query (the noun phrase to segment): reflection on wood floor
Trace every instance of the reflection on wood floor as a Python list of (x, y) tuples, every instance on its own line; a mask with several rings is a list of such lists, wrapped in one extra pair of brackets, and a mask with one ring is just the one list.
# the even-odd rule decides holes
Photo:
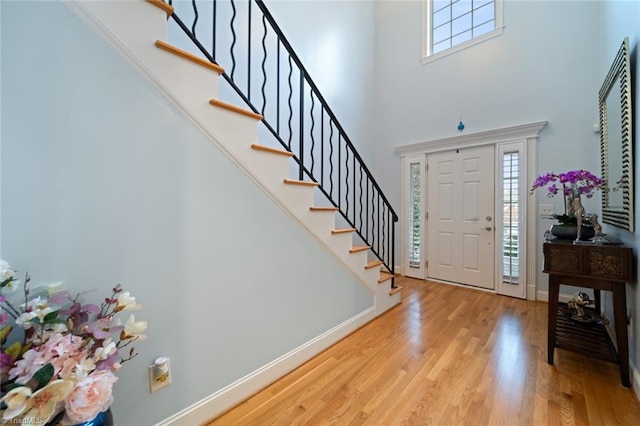
[(400, 425), (640, 425), (640, 409), (632, 390), (620, 387), (618, 366), (561, 350), (556, 350), (554, 367), (546, 363), (546, 303), (526, 301), (460, 287), (400, 277), (397, 283), (404, 286), (401, 304), (209, 424), (214, 425)]

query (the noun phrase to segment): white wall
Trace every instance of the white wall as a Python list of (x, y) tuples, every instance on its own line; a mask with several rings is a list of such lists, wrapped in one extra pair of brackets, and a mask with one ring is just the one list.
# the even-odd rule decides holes
[[(149, 84), (58, 2), (1, 2), (2, 78), (1, 250), (3, 258), (21, 271), (30, 271), (34, 284), (62, 280), (73, 290), (97, 288), (101, 294), (120, 282), (145, 306), (135, 317), (149, 321), (148, 340), (136, 346), (141, 355), (123, 367), (115, 392), (114, 414), (118, 425), (153, 424), (198, 401), (373, 305), (372, 295), (361, 286), (197, 131)], [(172, 358), (173, 384), (153, 395), (148, 392), (147, 366), (161, 354)]]
[[(376, 80), (376, 174), (382, 181), (383, 190), (389, 191), (392, 205), (400, 206), (400, 159), (394, 148), (401, 145), (458, 135), (457, 126), (461, 115), (465, 126), (464, 133), (471, 133), (539, 121), (549, 121), (540, 134), (537, 159), (540, 172), (585, 168), (599, 172), (599, 138), (591, 129), (598, 120), (597, 92), (600, 82), (598, 46), (600, 42), (597, 24), (599, 9), (597, 2), (549, 1), (507, 1), (504, 5), (505, 30), (501, 36), (425, 65), (421, 64), (421, 1), (382, 1), (377, 3), (376, 59), (378, 74)], [(542, 193), (531, 197), (532, 202), (554, 203), (559, 214), (563, 208), (561, 199), (546, 199)], [(553, 222), (540, 218), (538, 225), (540, 236)], [(538, 279), (538, 290), (546, 291), (548, 287), (545, 276)], [(596, 208), (598, 203), (585, 203), (588, 210)]]
[[(631, 55), (631, 68), (633, 93), (631, 98), (635, 99), (633, 106), (634, 124), (633, 135), (634, 143), (635, 191), (635, 232), (631, 233), (605, 224), (603, 231), (622, 240), (628, 245), (633, 246), (636, 259), (636, 271), (640, 271), (640, 261), (638, 250), (640, 246), (640, 216), (639, 212), (640, 188), (638, 177), (640, 167), (638, 137), (640, 122), (640, 108), (638, 100), (640, 96), (640, 70), (638, 66), (638, 61), (640, 45), (640, 2), (634, 1), (614, 1), (602, 3), (602, 9), (600, 17), (602, 29), (602, 45), (603, 49), (602, 60), (598, 65), (598, 72), (602, 82), (608, 72), (612, 62), (625, 36), (629, 36)], [(640, 291), (636, 282), (634, 285), (627, 285), (627, 303), (631, 324), (629, 328), (630, 350), (630, 356), (631, 362), (637, 373), (640, 369)], [(608, 317), (612, 318), (611, 298), (605, 294), (605, 306)], [(640, 395), (637, 387), (640, 382), (640, 376), (636, 375), (634, 385), (636, 393)]]

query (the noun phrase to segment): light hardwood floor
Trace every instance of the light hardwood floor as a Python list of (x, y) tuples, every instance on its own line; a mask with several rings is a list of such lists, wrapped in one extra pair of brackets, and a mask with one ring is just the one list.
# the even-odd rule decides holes
[(370, 323), (209, 424), (214, 425), (563, 425), (640, 425), (640, 406), (631, 390), (620, 387), (618, 366), (557, 349), (554, 367), (546, 363), (546, 303), (526, 301), (458, 287), (400, 277), (397, 282), (402, 286), (403, 303)]

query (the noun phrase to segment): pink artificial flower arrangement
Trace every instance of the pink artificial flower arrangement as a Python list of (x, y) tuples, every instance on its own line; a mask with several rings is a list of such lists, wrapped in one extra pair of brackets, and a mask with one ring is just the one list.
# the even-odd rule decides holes
[[(602, 190), (605, 186), (605, 181), (590, 172), (580, 169), (557, 174), (553, 172), (544, 174), (537, 177), (532, 186), (530, 193), (531, 195), (538, 188), (547, 186), (547, 197), (553, 197), (562, 189), (563, 194), (567, 197), (575, 187), (579, 195), (584, 195), (588, 198), (592, 197), (595, 190)], [(557, 184), (561, 185), (560, 189)]]
[[(22, 303), (17, 305), (8, 299), (16, 293), (20, 284), (9, 264), (0, 258), (0, 302), (2, 309), (0, 313), (0, 341), (2, 348), (0, 355), (2, 394), (0, 401), (0, 423), (45, 424), (55, 417), (64, 425), (74, 425), (92, 420), (100, 413), (107, 410), (113, 401), (112, 389), (118, 379), (115, 374), (124, 362), (128, 361), (138, 355), (132, 346), (124, 357), (119, 352), (134, 342), (144, 340), (147, 322), (136, 320), (132, 313), (123, 325), (117, 314), (140, 309), (134, 298), (118, 284), (112, 290), (111, 296), (104, 299), (100, 306), (80, 303), (80, 294), (73, 297), (59, 283), (32, 290), (27, 287), (31, 277), (26, 274), (23, 286)], [(23, 338), (9, 344), (8, 339), (14, 327), (23, 329)]]

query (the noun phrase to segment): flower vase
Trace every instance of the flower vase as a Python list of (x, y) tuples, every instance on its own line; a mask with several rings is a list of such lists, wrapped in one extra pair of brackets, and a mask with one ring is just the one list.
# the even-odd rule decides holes
[[(551, 226), (550, 231), (551, 234), (558, 239), (567, 240), (575, 240), (577, 237), (577, 225), (561, 224), (555, 224)], [(580, 240), (587, 240), (595, 236), (595, 231), (593, 227), (588, 227), (582, 226)]]
[[(112, 415), (111, 407), (105, 411), (99, 413), (95, 418), (77, 425), (75, 426), (113, 426), (114, 424), (113, 413)], [(58, 426), (63, 418), (65, 413), (63, 411), (56, 416), (44, 426)]]

